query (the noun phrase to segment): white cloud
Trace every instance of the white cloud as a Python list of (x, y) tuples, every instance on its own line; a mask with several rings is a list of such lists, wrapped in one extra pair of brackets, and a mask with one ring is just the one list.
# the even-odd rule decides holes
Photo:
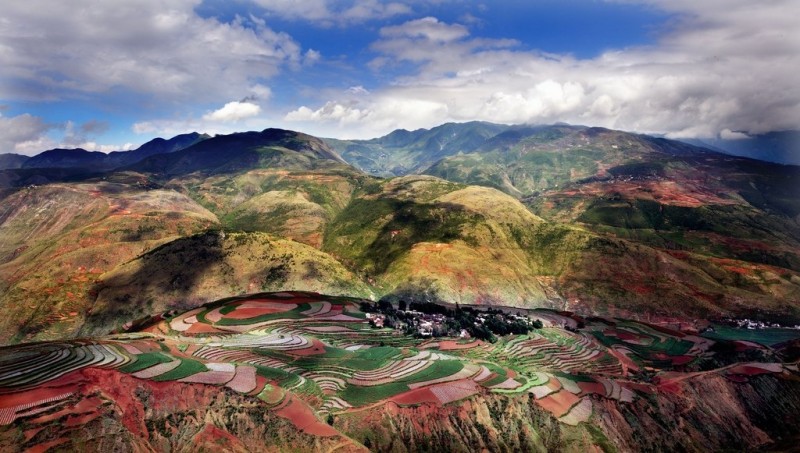
[(425, 18), (409, 21), (400, 25), (384, 27), (380, 30), (380, 35), (385, 38), (421, 38), (428, 41), (439, 42), (448, 42), (460, 39), (469, 35), (467, 28), (459, 24), (446, 24), (433, 17), (425, 17)]
[(431, 17), (383, 28), (372, 48), (378, 54), (371, 64), (372, 69), (402, 68), (401, 74), (388, 85), (361, 96), (346, 92), (321, 99), (322, 107), (304, 106), (289, 112), (284, 119), (297, 127), (334, 136), (368, 137), (386, 133), (395, 128), (429, 127), (448, 121), (482, 120), (509, 123), (549, 123), (562, 121), (679, 137), (711, 137), (762, 132), (800, 128), (800, 90), (796, 90), (796, 74), (800, 64), (800, 33), (795, 22), (800, 9), (795, 0), (773, 0), (756, 5), (742, 0), (645, 0), (647, 4), (677, 15), (670, 29), (664, 31), (655, 45), (612, 50), (589, 60), (518, 49), (517, 41), (475, 38), (464, 25), (445, 23)]
[(300, 1), (294, 0), (254, 0), (254, 2), (266, 10), (287, 19), (302, 19), (318, 23), (324, 26), (329, 26), (335, 24), (343, 25), (377, 19), (382, 19), (411, 13), (411, 8), (401, 2), (387, 2), (376, 0), (304, 0)]
[(103, 133), (108, 129), (108, 125), (101, 121), (94, 120), (78, 125), (70, 121), (62, 124), (48, 124), (41, 117), (25, 114), (9, 117), (5, 117), (0, 114), (0, 153), (14, 153), (26, 155), (35, 155), (43, 151), (55, 148), (81, 148), (91, 151), (99, 151), (106, 152), (135, 149), (135, 145), (131, 143), (126, 143), (122, 145), (108, 144), (102, 144), (90, 139), (94, 135)]
[(320, 52), (312, 49), (308, 49), (303, 57), (303, 64), (307, 66), (312, 65), (320, 60), (321, 56)]
[(37, 148), (44, 144), (45, 134), (55, 126), (44, 123), (42, 118), (25, 113), (20, 115), (9, 117), (0, 116), (0, 153), (16, 153), (29, 155), (41, 151), (47, 148)]
[(203, 116), (203, 119), (207, 121), (232, 122), (238, 121), (242, 119), (252, 117), (257, 115), (261, 112), (261, 108), (259, 105), (248, 102), (242, 102), (234, 101), (227, 103), (221, 108), (212, 112), (210, 112)]
[(347, 92), (356, 95), (366, 95), (370, 94), (369, 90), (360, 85), (356, 86), (352, 86), (347, 89)]
[(301, 61), (301, 47), (287, 34), (273, 31), (261, 21), (240, 18), (227, 22), (198, 16), (193, 10), (201, 0), (144, 0), (133, 2), (98, 2), (87, 0), (56, 2), (45, 0), (4, 3), (0, 16), (0, 52), (4, 68), (0, 75), (0, 100), (38, 100), (73, 99), (102, 94), (104, 103), (114, 102), (114, 96), (122, 95), (128, 103), (132, 98), (141, 103), (136, 108), (175, 103), (179, 105), (188, 101), (216, 102), (241, 96), (242, 92), (259, 85), (279, 71), (283, 64), (296, 65)]

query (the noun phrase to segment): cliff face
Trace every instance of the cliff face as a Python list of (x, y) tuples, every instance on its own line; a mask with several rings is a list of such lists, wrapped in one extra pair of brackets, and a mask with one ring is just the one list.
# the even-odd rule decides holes
[(146, 381), (118, 372), (93, 368), (83, 370), (68, 379), (79, 386), (62, 410), (10, 426), (0, 427), (0, 443), (5, 451), (54, 448), (63, 451), (134, 452), (155, 451), (328, 451), (337, 446), (347, 451), (364, 449), (342, 435), (318, 436), (304, 433), (289, 421), (268, 410), (256, 400), (215, 386), (169, 382)]
[(735, 382), (716, 374), (709, 374), (698, 378), (685, 380), (675, 385), (659, 387), (658, 393), (650, 398), (641, 398), (633, 403), (621, 405), (605, 399), (595, 405), (596, 419), (610, 440), (623, 451), (646, 451), (657, 450), (678, 451), (741, 450), (744, 445), (751, 449), (763, 448), (772, 443), (779, 443), (800, 433), (800, 421), (796, 416), (800, 403), (800, 386), (796, 380), (764, 376), (750, 377), (748, 382)]
[(593, 423), (571, 426), (561, 423), (527, 396), (512, 398), (499, 395), (485, 394), (457, 404), (438, 407), (431, 405), (404, 408), (392, 403), (337, 416), (333, 426), (376, 451), (408, 452), (417, 451), (613, 451), (712, 451), (768, 448), (795, 438), (800, 434), (800, 422), (796, 415), (800, 407), (800, 384), (795, 380), (771, 376), (757, 376), (744, 383), (734, 382), (714, 373), (655, 388), (655, 393), (638, 398), (631, 404), (604, 398), (594, 398)]

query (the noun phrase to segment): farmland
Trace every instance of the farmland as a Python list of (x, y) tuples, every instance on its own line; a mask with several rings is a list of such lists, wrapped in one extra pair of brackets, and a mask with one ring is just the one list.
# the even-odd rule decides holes
[(528, 310), (524, 316), (537, 326), (525, 334), (497, 336), (492, 342), (468, 338), (413, 338), (397, 330), (370, 326), (360, 299), (294, 291), (256, 294), (223, 299), (183, 313), (167, 313), (157, 322), (98, 338), (11, 346), (0, 349), (0, 440), (27, 448), (47, 441), (68, 448), (75, 445), (75, 427), (95, 423), (122, 411), (123, 421), (133, 406), (119, 405), (123, 395), (112, 389), (96, 390), (99, 377), (127, 380), (157, 389), (185, 389), (189, 386), (206, 386), (266, 410), (308, 436), (348, 441), (353, 434), (335, 420), (347, 420), (382, 404), (391, 404), (396, 410), (457, 407), (466, 401), (484, 398), (503, 398), (513, 401), (529, 400), (547, 418), (569, 430), (600, 423), (598, 412), (609, 405), (622, 408), (645, 404), (655, 395), (672, 391), (677, 382), (709, 374), (737, 385), (768, 376), (778, 379), (799, 379), (797, 364), (783, 362), (779, 355), (756, 344), (736, 343), (748, 360), (715, 357), (718, 340), (624, 319), (583, 319), (571, 313), (548, 310)]

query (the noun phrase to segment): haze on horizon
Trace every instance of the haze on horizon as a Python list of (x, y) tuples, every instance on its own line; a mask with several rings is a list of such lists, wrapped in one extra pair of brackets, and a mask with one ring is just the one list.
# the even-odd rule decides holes
[(192, 131), (218, 133), (281, 127), (327, 137), (368, 139), (398, 128), (428, 128), (450, 121), (479, 120), (510, 124), (567, 122), (683, 138), (736, 138), (773, 131), (800, 129), (800, 90), (796, 89), (796, 71), (800, 66), (800, 31), (796, 24), (800, 4), (795, 0), (769, 0), (756, 3), (737, 0), (502, 1), (477, 3), (454, 0), (409, 1), (255, 0), (236, 2), (188, 0), (116, 2), (34, 0), (6, 3), (0, 13), (0, 153), (34, 154), (57, 146), (106, 151), (132, 149), (156, 136), (169, 136)]

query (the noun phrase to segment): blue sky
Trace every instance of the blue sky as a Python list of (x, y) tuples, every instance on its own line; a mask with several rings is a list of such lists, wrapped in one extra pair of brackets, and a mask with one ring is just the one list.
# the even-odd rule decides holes
[(274, 0), (205, 1), (195, 0), (87, 1), (32, 0), (4, 5), (0, 17), (0, 151), (32, 154), (54, 147), (81, 147), (106, 151), (133, 148), (157, 136), (167, 137), (190, 131), (217, 133), (283, 127), (323, 136), (364, 138), (382, 135), (396, 128), (432, 127), (447, 121), (479, 120), (538, 124), (562, 121), (677, 137), (742, 137), (746, 134), (800, 128), (800, 96), (794, 82), (800, 63), (800, 35), (793, 19), (800, 11), (796, 0), (767, 0), (758, 3), (735, 0), (598, 0), (486, 1)]

